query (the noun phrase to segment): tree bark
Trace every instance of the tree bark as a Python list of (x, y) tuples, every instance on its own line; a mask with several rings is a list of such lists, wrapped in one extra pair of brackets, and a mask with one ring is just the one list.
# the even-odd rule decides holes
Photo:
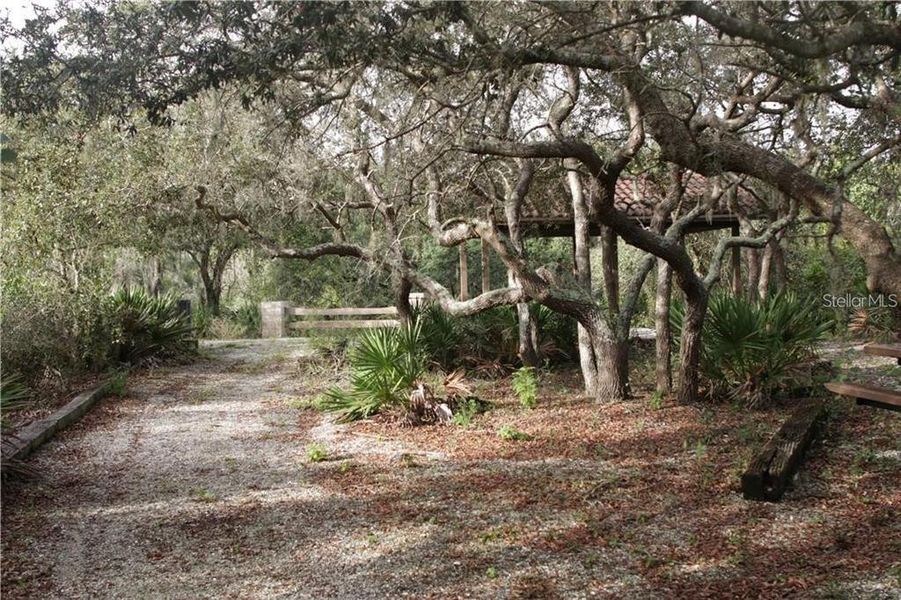
[(595, 360), (597, 375), (594, 397), (600, 401), (618, 401), (626, 399), (629, 395), (628, 380), (628, 340), (612, 338), (596, 332), (592, 340), (592, 346), (596, 349)]
[(486, 293), (491, 290), (490, 273), (490, 260), (489, 247), (486, 241), (481, 240), (481, 281), (482, 293)]
[[(577, 170), (579, 162), (569, 159), (564, 161), (564, 165), (567, 169), (567, 180), (570, 190), (572, 202), (574, 224), (573, 243), (573, 255), (574, 275), (579, 285), (589, 294), (591, 293), (590, 226), (583, 185)], [(590, 332), (581, 324), (577, 324), (579, 359), (586, 393), (596, 397), (598, 380), (597, 357)]]
[(747, 294), (748, 299), (752, 300), (756, 300), (758, 296), (759, 283), (761, 271), (760, 253), (758, 249), (754, 248), (744, 248), (747, 257), (748, 267)]
[(468, 282), (468, 253), (465, 241), (458, 246), (459, 250), (459, 274), (460, 296), (460, 300), (467, 300), (469, 297)]
[[(741, 249), (740, 247), (734, 247), (731, 252), (731, 285), (733, 295), (737, 297), (742, 296), (744, 292), (743, 287), (742, 273)], [(734, 224), (731, 229), (731, 236), (737, 236), (741, 233), (738, 225)]]
[(148, 292), (153, 296), (157, 297), (161, 294), (162, 286), (162, 269), (160, 260), (158, 256), (151, 256), (149, 263)]
[(683, 403), (689, 403), (697, 400), (699, 388), (699, 370), (702, 347), (702, 330), (709, 297), (706, 290), (695, 290), (693, 294), (686, 293), (685, 298), (686, 304), (680, 341), (680, 361), (678, 395), (678, 400)]
[(781, 244), (781, 236), (777, 235), (773, 242), (773, 278), (777, 291), (782, 292), (787, 281), (787, 276), (784, 250)]
[(398, 318), (402, 324), (408, 324), (412, 322), (413, 316), (413, 312), (409, 300), (410, 293), (412, 289), (412, 282), (407, 278), (396, 272), (393, 274), (394, 304), (398, 313)]
[(762, 250), (762, 258), (760, 262), (760, 272), (757, 290), (759, 300), (764, 302), (767, 298), (769, 293), (770, 279), (772, 268), (773, 252), (772, 241)]
[(666, 396), (672, 393), (671, 342), (670, 311), (672, 291), (672, 270), (668, 263), (661, 259), (657, 259), (657, 281), (655, 301), (656, 357), (656, 391)]

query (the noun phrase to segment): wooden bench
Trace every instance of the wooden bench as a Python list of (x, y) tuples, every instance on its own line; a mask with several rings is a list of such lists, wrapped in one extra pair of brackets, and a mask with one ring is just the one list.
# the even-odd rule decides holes
[(836, 394), (848, 397), (855, 398), (858, 405), (868, 405), (895, 411), (901, 411), (901, 392), (873, 385), (860, 383), (831, 382), (824, 384), (826, 388)]
[(863, 351), (868, 354), (873, 355), (895, 358), (900, 366), (901, 364), (901, 344), (889, 344), (871, 343), (864, 346)]
[(824, 414), (824, 407), (822, 401), (808, 401), (795, 410), (751, 462), (741, 479), (741, 485), (744, 498), (756, 500), (779, 501), (801, 463), (807, 450), (817, 433)]
[(288, 318), (295, 317), (326, 317), (326, 319), (303, 319), (289, 321), (288, 327), (297, 330), (334, 329), (373, 328), (399, 326), (398, 313), (396, 307), (348, 308), (320, 309), (299, 307), (291, 307), (286, 311)]

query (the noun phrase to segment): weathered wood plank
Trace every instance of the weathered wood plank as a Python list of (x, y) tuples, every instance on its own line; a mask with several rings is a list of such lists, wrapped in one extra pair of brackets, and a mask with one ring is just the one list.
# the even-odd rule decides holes
[(362, 328), (395, 327), (400, 325), (399, 320), (387, 319), (380, 319), (376, 320), (370, 320), (314, 321), (296, 321), (289, 324), (292, 329), (306, 330), (307, 329), (339, 329)]
[(831, 382), (825, 384), (826, 388), (836, 394), (849, 397), (855, 398), (858, 404), (869, 405), (896, 411), (901, 411), (901, 392), (869, 384), (859, 383)]
[(901, 364), (901, 344), (889, 344), (871, 343), (864, 346), (863, 351), (868, 354), (887, 357), (896, 358), (899, 364)]
[(743, 475), (741, 481), (743, 494), (746, 499), (776, 501), (780, 499), (801, 463), (806, 452), (817, 432), (824, 413), (822, 401), (811, 401), (804, 404), (794, 411), (753, 460)]
[(397, 315), (397, 311), (396, 307), (349, 308), (339, 308), (327, 309), (296, 307), (289, 308), (289, 314), (295, 316), (358, 316), (381, 315)]

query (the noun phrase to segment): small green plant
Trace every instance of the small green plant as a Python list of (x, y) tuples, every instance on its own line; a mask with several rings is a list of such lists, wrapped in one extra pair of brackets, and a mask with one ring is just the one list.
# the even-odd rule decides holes
[(527, 441), (532, 439), (532, 436), (524, 432), (520, 431), (509, 425), (505, 425), (498, 430), (497, 435), (502, 439), (508, 441)]
[(213, 493), (205, 488), (196, 488), (193, 492), (193, 498), (195, 502), (209, 503), (214, 502), (219, 498)]
[(512, 375), (511, 385), (522, 406), (526, 408), (532, 409), (537, 406), (538, 382), (536, 371), (534, 367), (521, 367)]
[(454, 424), (460, 427), (465, 428), (469, 427), (475, 415), (482, 411), (478, 401), (474, 398), (470, 398), (461, 403), (454, 412), (453, 419)]
[(490, 579), (496, 579), (498, 575), (497, 570), (494, 566), (491, 566), (486, 569), (486, 576)]
[(107, 391), (109, 395), (121, 398), (125, 396), (127, 391), (128, 377), (128, 372), (124, 370), (114, 372), (107, 385)]
[(662, 407), (664, 399), (664, 394), (658, 390), (651, 395), (649, 399), (649, 407), (653, 410), (660, 410)]
[(325, 461), (328, 457), (328, 452), (324, 445), (317, 443), (311, 443), (306, 448), (306, 453), (308, 461), (314, 463)]

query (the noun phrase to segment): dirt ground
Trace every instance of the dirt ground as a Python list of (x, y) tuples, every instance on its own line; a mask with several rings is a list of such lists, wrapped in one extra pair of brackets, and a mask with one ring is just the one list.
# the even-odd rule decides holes
[[(495, 406), (465, 426), (405, 428), (386, 418), (343, 426), (306, 406), (309, 399), (342, 377), (330, 364), (309, 363), (302, 340), (208, 344), (197, 364), (143, 372), (130, 378), (126, 397), (105, 399), (92, 413), (44, 447), (30, 461), (42, 474), (40, 481), (14, 482), (4, 486), (2, 514), (2, 592), (4, 598), (715, 598), (901, 598), (901, 415), (833, 400), (823, 439), (814, 446), (794, 486), (779, 505), (744, 501), (738, 490), (738, 476), (750, 457), (786, 417), (790, 405), (766, 411), (747, 411), (728, 406), (653, 406), (639, 385), (637, 400), (600, 405), (580, 397), (574, 372), (544, 377), (537, 409), (523, 410), (511, 395), (507, 379), (476, 382), (476, 392)], [(856, 366), (855, 375), (898, 376), (890, 362)], [(532, 436), (527, 441), (504, 441), (496, 431), (507, 425)], [(312, 450), (325, 454), (325, 461), (310, 461)]]

